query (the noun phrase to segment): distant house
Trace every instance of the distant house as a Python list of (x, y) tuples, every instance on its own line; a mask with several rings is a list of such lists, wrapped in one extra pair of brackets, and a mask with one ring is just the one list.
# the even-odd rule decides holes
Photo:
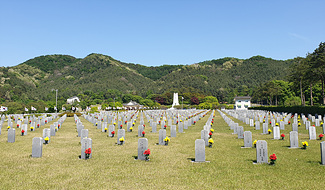
[(251, 106), (251, 97), (249, 96), (238, 96), (234, 98), (235, 104), (234, 109), (239, 110), (247, 110), (249, 106), (250, 108)]
[(79, 98), (77, 96), (73, 96), (73, 97), (67, 99), (67, 104), (73, 104), (75, 102), (80, 102)]
[(136, 102), (131, 100), (129, 103), (125, 104), (123, 104), (123, 107), (128, 110), (142, 109), (143, 107), (143, 105), (140, 105), (140, 104)]

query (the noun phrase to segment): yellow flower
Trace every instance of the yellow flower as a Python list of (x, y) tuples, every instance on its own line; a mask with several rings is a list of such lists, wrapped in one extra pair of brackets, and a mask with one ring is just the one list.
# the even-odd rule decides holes
[(276, 123), (276, 127), (277, 126), (280, 124)]
[(45, 137), (44, 140), (47, 141), (49, 140), (49, 137)]
[(168, 141), (169, 143), (170, 139), (170, 137), (169, 139), (167, 135), (165, 139), (164, 140), (164, 141)]
[(301, 126), (301, 123), (298, 123), (298, 126)]
[(122, 137), (118, 140), (121, 142), (125, 141), (124, 140), (124, 137)]
[(114, 125), (116, 125), (115, 121), (113, 124)]
[(133, 130), (133, 127), (130, 127), (130, 130)]
[(182, 120), (179, 121), (182, 122)]
[(10, 129), (12, 127), (8, 126), (7, 129)]
[(214, 129), (211, 128), (210, 131), (213, 132), (214, 132)]
[(33, 130), (34, 128), (35, 127), (31, 127), (29, 128)]
[(319, 123), (322, 125), (323, 125), (323, 122)]
[(268, 129), (268, 132), (272, 132), (272, 130), (270, 129)]
[(212, 138), (211, 138), (207, 141), (211, 144), (215, 143), (214, 142)]
[(104, 129), (105, 130), (107, 130), (106, 126)]
[(308, 142), (307, 141), (303, 141), (305, 142), (302, 142), (303, 147), (304, 146), (308, 146)]
[(279, 120), (282, 121), (284, 120)]
[(257, 142), (257, 140), (256, 140), (253, 142), (254, 146)]

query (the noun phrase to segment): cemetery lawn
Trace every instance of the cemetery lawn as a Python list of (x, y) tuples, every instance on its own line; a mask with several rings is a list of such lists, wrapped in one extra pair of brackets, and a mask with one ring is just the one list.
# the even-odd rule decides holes
[[(89, 136), (93, 141), (92, 151), (94, 156), (88, 160), (82, 160), (78, 158), (81, 153), (80, 139), (77, 135), (76, 128), (73, 117), (68, 117), (61, 128), (51, 140), (50, 144), (43, 146), (43, 158), (31, 158), (33, 137), (41, 137), (44, 128), (49, 128), (54, 121), (33, 132), (28, 131), (28, 136), (20, 136), (20, 129), (16, 129), (16, 143), (7, 143), (7, 121), (3, 125), (0, 140), (1, 157), (0, 162), (0, 177), (1, 189), (324, 189), (324, 182), (325, 166), (320, 166), (320, 140), (309, 140), (308, 132), (303, 124), (299, 129), (299, 144), (302, 148), (301, 141), (307, 141), (309, 145), (306, 150), (300, 149), (289, 149), (289, 134), (292, 126), (286, 125), (286, 130), (280, 132), (286, 135), (284, 140), (273, 140), (273, 135), (261, 135), (262, 129), (257, 131), (242, 122), (232, 118), (235, 122), (244, 127), (244, 131), (251, 130), (254, 140), (266, 140), (268, 145), (268, 155), (275, 153), (278, 158), (275, 166), (264, 164), (252, 164), (256, 157), (256, 148), (242, 148), (244, 144), (243, 139), (237, 139), (216, 110), (215, 122), (212, 127), (215, 131), (213, 137), (215, 143), (212, 148), (206, 148), (206, 163), (195, 163), (191, 161), (195, 156), (195, 140), (201, 138), (201, 131), (211, 112), (204, 118), (181, 134), (177, 133), (177, 137), (172, 139), (168, 146), (158, 146), (158, 133), (150, 133), (151, 129), (145, 118), (145, 130), (151, 152), (150, 161), (142, 161), (133, 159), (137, 154), (137, 131), (138, 121), (132, 132), (126, 132), (125, 144), (121, 146), (116, 145), (117, 135), (113, 138), (107, 137), (107, 133), (103, 133), (89, 122), (80, 117), (86, 129), (89, 129)], [(322, 131), (322, 127), (316, 127), (317, 137)], [(166, 135), (170, 136), (170, 130), (168, 126)], [(157, 125), (158, 132), (161, 126)], [(122, 128), (126, 129), (125, 123)]]

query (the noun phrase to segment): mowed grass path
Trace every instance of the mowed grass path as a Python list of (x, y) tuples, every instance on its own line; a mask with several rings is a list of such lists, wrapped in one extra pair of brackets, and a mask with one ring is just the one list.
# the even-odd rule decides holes
[[(172, 138), (168, 146), (158, 146), (158, 133), (150, 133), (149, 123), (145, 123), (146, 138), (148, 138), (151, 153), (149, 162), (134, 160), (133, 156), (137, 156), (137, 128), (139, 119), (132, 133), (126, 132), (125, 144), (121, 146), (116, 145), (117, 138), (107, 137), (107, 133), (103, 133), (82, 117), (80, 119), (89, 131), (89, 136), (93, 141), (93, 158), (88, 160), (81, 160), (77, 157), (81, 154), (80, 139), (77, 135), (76, 126), (73, 118), (67, 118), (62, 127), (51, 140), (50, 144), (43, 146), (43, 158), (31, 158), (32, 146), (32, 137), (42, 137), (42, 130), (49, 127), (53, 122), (42, 127), (33, 132), (28, 132), (27, 136), (20, 136), (20, 129), (16, 129), (16, 143), (7, 143), (7, 133), (6, 129), (7, 123), (4, 123), (0, 137), (0, 148), (1, 152), (0, 167), (0, 189), (7, 189), (268, 189), (272, 188), (285, 189), (324, 189), (324, 181), (325, 167), (320, 165), (320, 155), (319, 140), (308, 141), (308, 131), (303, 128), (306, 126), (299, 127), (299, 143), (306, 140), (310, 143), (307, 150), (297, 149), (288, 149), (291, 126), (286, 125), (286, 130), (280, 132), (286, 135), (286, 140), (272, 140), (273, 135), (261, 135), (262, 130), (257, 131), (239, 121), (235, 120), (246, 130), (252, 131), (254, 140), (266, 140), (268, 144), (268, 155), (275, 153), (278, 157), (275, 167), (265, 164), (253, 164), (253, 160), (256, 160), (256, 152), (255, 148), (247, 149), (242, 148), (243, 140), (234, 135), (216, 110), (215, 121), (213, 125), (215, 132), (213, 136), (215, 143), (212, 148), (206, 148), (206, 157), (207, 163), (193, 163), (190, 159), (195, 157), (195, 139), (199, 139), (201, 130), (211, 112), (194, 126), (192, 126), (182, 134), (177, 133), (177, 138)], [(321, 128), (317, 126), (317, 136), (321, 132)], [(169, 127), (166, 134), (170, 136)], [(126, 125), (122, 125), (125, 130)]]

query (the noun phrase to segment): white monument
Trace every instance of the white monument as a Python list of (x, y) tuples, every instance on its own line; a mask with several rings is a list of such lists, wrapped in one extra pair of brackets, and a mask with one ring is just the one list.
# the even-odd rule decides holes
[(179, 105), (178, 94), (179, 93), (174, 93), (173, 96), (173, 102), (172, 107), (177, 106)]

